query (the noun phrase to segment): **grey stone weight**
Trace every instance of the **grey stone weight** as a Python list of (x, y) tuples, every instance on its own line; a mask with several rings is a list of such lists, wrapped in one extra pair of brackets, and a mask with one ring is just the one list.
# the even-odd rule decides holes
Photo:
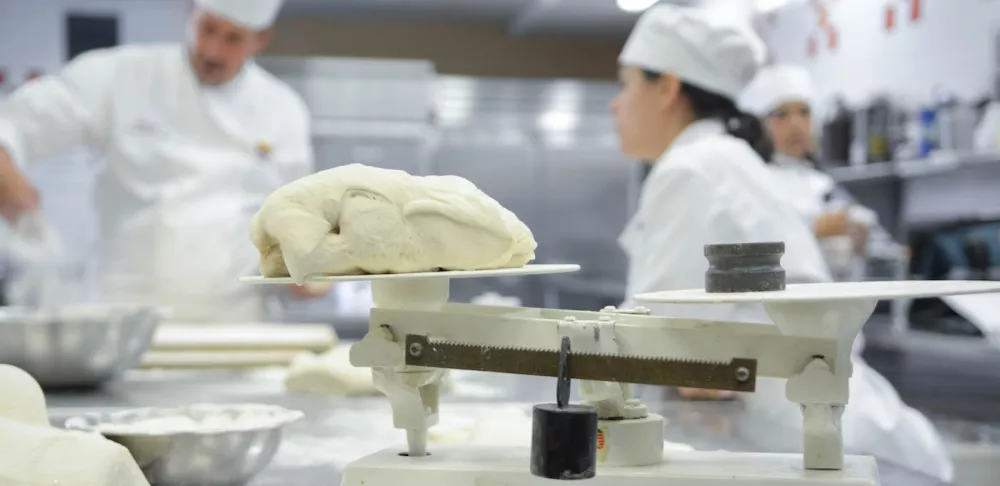
[(704, 253), (710, 263), (705, 275), (705, 291), (711, 293), (760, 292), (785, 290), (786, 285), (786, 275), (780, 261), (784, 253), (784, 242), (767, 242), (763, 243), (720, 244), (704, 246)]

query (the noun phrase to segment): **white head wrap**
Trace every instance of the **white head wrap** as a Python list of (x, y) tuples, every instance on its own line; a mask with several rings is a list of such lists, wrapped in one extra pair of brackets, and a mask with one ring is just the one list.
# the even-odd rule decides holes
[(283, 4), (283, 0), (194, 0), (195, 7), (222, 17), (241, 26), (255, 30), (263, 30), (269, 28), (274, 22)]
[(764, 68), (747, 88), (741, 97), (739, 102), (741, 109), (760, 117), (766, 116), (786, 102), (803, 102), (811, 105), (814, 96), (811, 79), (807, 71), (803, 68), (791, 65), (776, 65)]
[(764, 58), (764, 45), (748, 26), (742, 26), (734, 21), (722, 21), (700, 9), (661, 4), (653, 7), (642, 13), (618, 59), (621, 64), (675, 75), (684, 81), (703, 89), (735, 100), (755, 76)]

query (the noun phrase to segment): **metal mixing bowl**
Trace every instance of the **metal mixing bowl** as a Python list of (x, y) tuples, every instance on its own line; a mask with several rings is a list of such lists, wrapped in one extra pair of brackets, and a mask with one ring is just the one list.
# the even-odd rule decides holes
[(223, 405), (203, 404), (182, 408), (148, 408), (101, 414), (91, 414), (68, 419), (65, 424), (66, 429), (100, 433), (128, 449), (150, 483), (154, 486), (233, 486), (246, 484), (269, 464), (279, 448), (283, 427), (301, 418), (304, 414), (277, 406), (253, 404)]
[(139, 364), (144, 353), (150, 348), (156, 328), (166, 314), (162, 309), (146, 306), (71, 306), (49, 310), (14, 307), (0, 307), (0, 363), (14, 365), (27, 371), (45, 388), (93, 387), (117, 377), (127, 370)]

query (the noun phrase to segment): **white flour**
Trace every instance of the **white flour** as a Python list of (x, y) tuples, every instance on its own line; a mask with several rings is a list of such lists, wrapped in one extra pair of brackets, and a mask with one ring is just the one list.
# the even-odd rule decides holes
[(303, 415), (299, 412), (287, 410), (280, 407), (261, 405), (211, 405), (205, 404), (179, 409), (145, 409), (112, 414), (111, 419), (96, 426), (92, 429), (103, 434), (120, 435), (166, 435), (182, 433), (196, 433), (203, 434), (254, 430), (280, 427), (296, 420)]
[(12, 228), (6, 242), (6, 252), (10, 266), (5, 290), (10, 304), (28, 307), (50, 307), (72, 301), (78, 301), (84, 293), (82, 267), (76, 270), (69, 262), (66, 250), (56, 230), (39, 213), (23, 217)]

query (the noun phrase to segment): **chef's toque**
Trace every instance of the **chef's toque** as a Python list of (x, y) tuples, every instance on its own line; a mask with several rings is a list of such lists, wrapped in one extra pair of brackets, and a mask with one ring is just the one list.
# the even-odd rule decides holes
[(767, 67), (761, 70), (753, 81), (744, 92), (740, 100), (740, 107), (745, 111), (761, 117), (767, 116), (783, 104), (789, 102), (799, 102), (811, 104), (814, 96), (810, 76), (804, 68), (792, 65), (777, 65)]
[(684, 81), (700, 88), (735, 100), (755, 76), (762, 63), (764, 52), (763, 44), (748, 26), (742, 26), (731, 20), (725, 21), (717, 20), (707, 12), (694, 8), (669, 5), (657, 5), (644, 12), (637, 22), (619, 58), (620, 64), (658, 72), (672, 74)]
[(196, 7), (229, 20), (244, 27), (259, 31), (269, 28), (274, 22), (280, 10), (284, 0), (195, 0)]

